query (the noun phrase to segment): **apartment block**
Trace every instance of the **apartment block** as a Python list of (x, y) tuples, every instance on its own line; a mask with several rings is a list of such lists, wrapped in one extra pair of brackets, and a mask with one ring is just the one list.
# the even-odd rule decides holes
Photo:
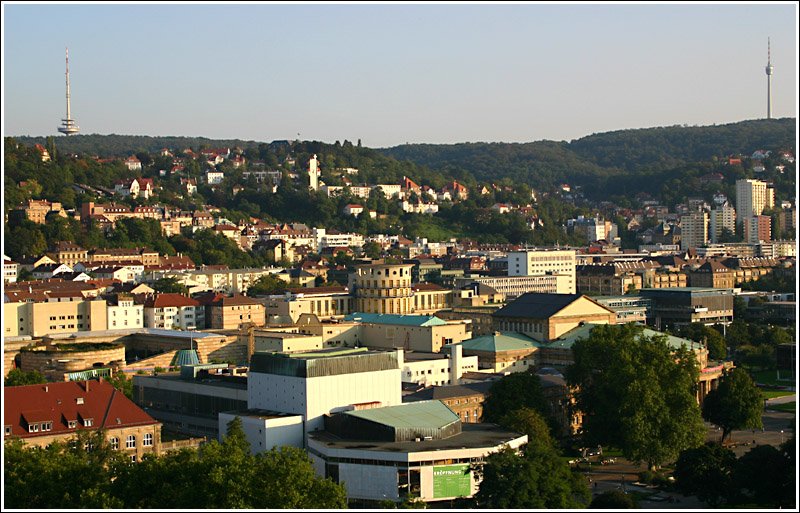
[(575, 293), (576, 287), (575, 271), (576, 267), (576, 252), (572, 250), (526, 250), (508, 253), (508, 276), (536, 276), (550, 274), (561, 274), (569, 276), (569, 293)]

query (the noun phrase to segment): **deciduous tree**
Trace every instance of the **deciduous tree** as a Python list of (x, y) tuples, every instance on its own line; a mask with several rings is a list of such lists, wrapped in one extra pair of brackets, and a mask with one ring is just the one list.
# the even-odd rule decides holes
[(754, 429), (762, 427), (763, 396), (745, 370), (738, 368), (733, 368), (723, 374), (716, 389), (710, 391), (704, 400), (702, 412), (704, 419), (723, 428), (721, 442), (735, 429)]
[(578, 407), (583, 413), (583, 433), (587, 443), (597, 443), (619, 447), (627, 459), (647, 462), (651, 469), (676, 458), (682, 450), (700, 445), (703, 441), (705, 430), (695, 396), (696, 386), (699, 374), (698, 363), (694, 353), (684, 346), (677, 348), (669, 346), (663, 335), (647, 336), (642, 333), (641, 326), (627, 325), (602, 325), (595, 327), (587, 338), (579, 340), (573, 345), (574, 364), (568, 368), (566, 377), (569, 384), (578, 387), (577, 399)]

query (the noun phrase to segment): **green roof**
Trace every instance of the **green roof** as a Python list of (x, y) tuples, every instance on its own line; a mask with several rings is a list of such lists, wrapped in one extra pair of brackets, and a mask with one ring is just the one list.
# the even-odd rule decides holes
[[(586, 323), (571, 330), (560, 337), (546, 344), (546, 347), (561, 348), (567, 349), (571, 348), (576, 341), (583, 338), (587, 338), (591, 332), (598, 324), (590, 323)], [(691, 349), (702, 344), (683, 338), (674, 336), (647, 328), (643, 328), (640, 335), (651, 337), (657, 335), (662, 335), (666, 337), (668, 345), (674, 349), (678, 349), (683, 345)]]
[(540, 347), (540, 344), (534, 340), (522, 334), (510, 332), (496, 332), (492, 334), (473, 338), (462, 342), (461, 346), (466, 350), (489, 352), (497, 352), (517, 350), (532, 349)]
[(348, 415), (396, 428), (438, 429), (460, 421), (459, 417), (443, 403), (437, 400), (430, 400), (372, 409), (344, 412)]
[(354, 321), (367, 323), (414, 326), (423, 327), (432, 326), (447, 325), (445, 321), (435, 316), (415, 315), (383, 314), (364, 313), (356, 312), (345, 316), (344, 320), (349, 321)]

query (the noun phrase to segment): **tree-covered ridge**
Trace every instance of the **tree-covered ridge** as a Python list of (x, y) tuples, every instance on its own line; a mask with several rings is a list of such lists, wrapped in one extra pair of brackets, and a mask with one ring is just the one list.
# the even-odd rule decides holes
[(714, 126), (679, 126), (624, 130), (595, 134), (572, 141), (568, 145), (569, 150), (582, 157), (603, 167), (612, 167), (634, 170), (642, 167), (668, 169), (690, 162), (709, 160), (716, 156), (751, 154), (754, 150), (767, 147), (793, 148), (796, 140), (796, 118), (751, 120)]

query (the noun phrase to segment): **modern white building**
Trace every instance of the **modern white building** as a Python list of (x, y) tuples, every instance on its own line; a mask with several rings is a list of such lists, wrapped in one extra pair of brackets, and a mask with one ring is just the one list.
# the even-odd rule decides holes
[(224, 177), (224, 173), (219, 171), (208, 171), (206, 174), (207, 183), (210, 185), (217, 185), (223, 182)]
[(472, 467), (482, 463), (487, 456), (506, 447), (518, 449), (528, 441), (527, 435), (505, 430), (493, 424), (462, 423), (459, 417), (438, 399), (378, 408), (345, 411), (325, 419), (325, 430), (310, 432), (308, 438), (308, 451), (317, 474), (344, 485), (350, 500), (371, 501), (401, 501), (408, 497), (418, 497), (427, 503), (472, 496), (478, 491), (479, 479)]
[(451, 344), (449, 354), (439, 353), (427, 353), (405, 352), (401, 378), (404, 383), (414, 383), (425, 386), (433, 386), (456, 385), (461, 383), (461, 378), (465, 372), (473, 372), (478, 371), (478, 356), (463, 356), (463, 349), (461, 344)]
[(736, 181), (736, 211), (738, 218), (736, 223), (741, 224), (748, 218), (762, 214), (765, 209), (774, 207), (774, 189), (767, 182), (753, 179), (742, 179)]
[(253, 354), (248, 376), (248, 408), (295, 414), (303, 416), (305, 433), (323, 429), (325, 415), (351, 408), (355, 404), (370, 403), (382, 406), (401, 405), (401, 385), (400, 374), (403, 363), (403, 351), (371, 351), (366, 348), (336, 348), (314, 352), (287, 354), (259, 352)]
[(244, 433), (251, 446), (251, 452), (255, 454), (271, 450), (275, 447), (289, 446), (302, 448), (304, 444), (303, 419), (302, 415), (296, 415), (257, 409), (248, 409), (242, 411), (220, 412), (218, 418), (220, 438), (226, 434), (228, 425), (236, 416), (241, 419)]
[(508, 276), (537, 276), (549, 274), (560, 274), (569, 276), (568, 293), (576, 293), (576, 250), (525, 250), (517, 252), (508, 252)]

